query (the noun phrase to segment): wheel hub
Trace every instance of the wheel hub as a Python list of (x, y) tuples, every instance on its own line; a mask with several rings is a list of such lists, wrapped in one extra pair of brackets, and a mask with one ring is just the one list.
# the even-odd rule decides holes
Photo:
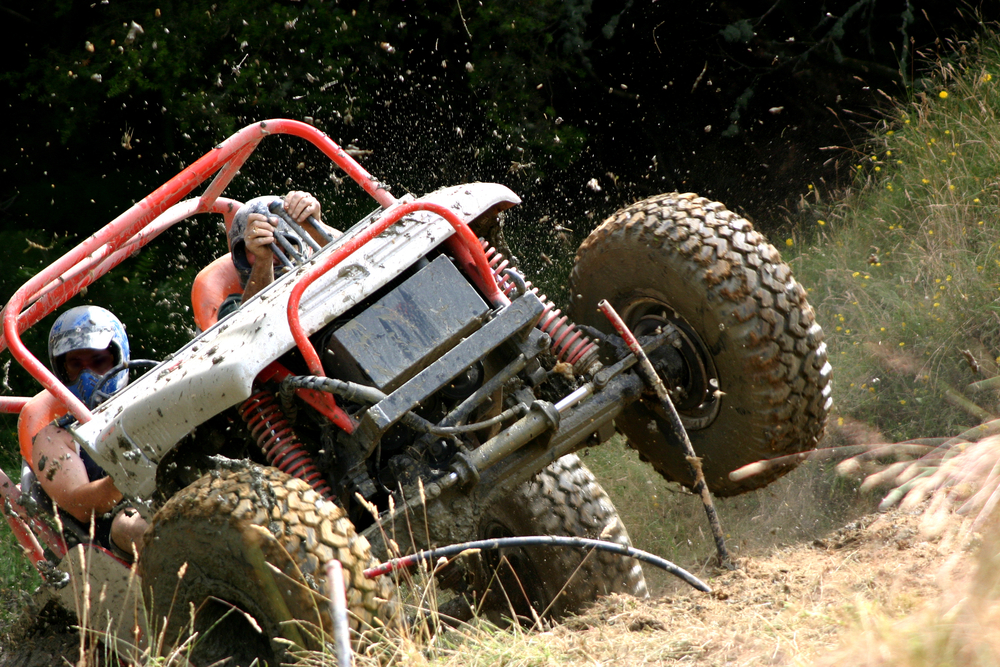
[[(707, 346), (693, 327), (681, 317), (668, 304), (655, 299), (645, 298), (629, 304), (623, 319), (637, 337), (651, 336), (672, 327), (676, 333), (674, 346), (662, 346), (649, 356), (656, 371), (665, 381), (670, 389), (671, 397), (686, 429), (695, 430), (707, 427), (717, 417), (720, 407), (718, 374)], [(653, 407), (658, 413), (662, 411), (657, 402), (653, 402)]]

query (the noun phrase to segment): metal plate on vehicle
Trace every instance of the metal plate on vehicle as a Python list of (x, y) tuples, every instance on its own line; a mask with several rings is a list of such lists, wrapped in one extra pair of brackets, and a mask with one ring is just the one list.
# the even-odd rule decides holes
[(448, 258), (441, 255), (333, 333), (328, 341), (323, 363), (330, 376), (373, 385), (386, 392), (391, 392), (479, 327), (489, 307)]

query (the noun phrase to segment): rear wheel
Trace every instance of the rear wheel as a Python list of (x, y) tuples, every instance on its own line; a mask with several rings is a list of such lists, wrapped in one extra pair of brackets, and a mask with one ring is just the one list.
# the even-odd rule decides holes
[[(493, 617), (514, 615), (531, 622), (536, 614), (556, 618), (580, 611), (599, 597), (613, 593), (626, 593), (645, 598), (647, 591), (642, 569), (637, 561), (604, 551), (585, 552), (573, 548), (513, 547), (484, 553), (476, 587), (480, 610)], [(607, 494), (576, 455), (567, 455), (553, 463), (509, 496), (495, 503), (485, 511), (479, 530), (479, 539), (539, 535), (573, 536), (607, 540), (631, 547), (627, 532)]]
[(367, 541), (358, 535), (340, 508), (323, 499), (307, 484), (276, 469), (251, 465), (240, 471), (212, 471), (174, 496), (156, 515), (145, 536), (139, 567), (154, 633), (165, 627), (165, 652), (186, 639), (190, 629), (198, 633), (189, 659), (198, 666), (232, 657), (233, 665), (249, 665), (254, 659), (276, 665), (285, 657), (285, 639), (308, 650), (319, 650), (333, 637), (324, 564), (335, 558), (343, 565), (351, 627), (355, 640), (385, 612), (388, 584), (366, 579), (362, 571), (372, 562)]
[[(793, 462), (739, 482), (730, 481), (728, 472), (752, 462), (813, 449), (821, 438), (832, 402), (827, 348), (804, 289), (796, 282), (775, 248), (745, 220), (718, 203), (690, 194), (671, 193), (638, 202), (609, 217), (580, 245), (570, 283), (574, 320), (610, 333), (612, 327), (596, 309), (600, 299), (608, 299), (636, 335), (650, 335), (670, 324), (678, 332), (677, 347), (651, 359), (671, 381), (676, 406), (696, 452), (702, 458), (708, 489), (720, 496), (736, 495), (765, 485), (794, 468)], [(631, 443), (665, 478), (691, 486), (694, 482), (681, 446), (654, 396), (630, 405), (615, 422)]]

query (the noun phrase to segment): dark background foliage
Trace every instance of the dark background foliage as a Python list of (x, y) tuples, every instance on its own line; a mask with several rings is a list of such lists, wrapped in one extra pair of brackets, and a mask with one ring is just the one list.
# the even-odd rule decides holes
[[(766, 230), (791, 221), (791, 203), (810, 182), (834, 188), (883, 103), (920, 89), (920, 56), (944, 55), (972, 36), (997, 8), (933, 0), (737, 0), (683, 3), (670, 0), (372, 0), (235, 1), (1, 0), (0, 7), (8, 36), (0, 87), (6, 123), (0, 150), (0, 240), (6, 248), (0, 290), (4, 300), (32, 274), (137, 201), (235, 130), (258, 119), (285, 117), (310, 121), (342, 145), (357, 148), (365, 167), (400, 194), (475, 180), (504, 182), (525, 199), (508, 220), (508, 235), (525, 268), (558, 293), (566, 262), (559, 263), (606, 214), (638, 198), (673, 189), (699, 191), (747, 214)], [(118, 311), (130, 329), (138, 356), (162, 357), (192, 334), (186, 295), (195, 271), (225, 248), (216, 220), (186, 223), (72, 303), (95, 302)], [(294, 188), (313, 190), (324, 202), (327, 220), (343, 228), (373, 207), (360, 190), (340, 181), (323, 157), (295, 139), (280, 139), (264, 145), (227, 194), (239, 198)], [(24, 375), (14, 369), (3, 378), (14, 394), (34, 391)], [(42, 353), (48, 320), (26, 336), (31, 348)]]

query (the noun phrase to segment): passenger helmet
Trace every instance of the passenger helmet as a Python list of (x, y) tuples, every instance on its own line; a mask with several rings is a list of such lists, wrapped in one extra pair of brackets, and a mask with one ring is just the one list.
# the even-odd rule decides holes
[[(298, 233), (283, 220), (273, 214), (268, 208), (275, 203), (283, 207), (283, 199), (276, 196), (270, 195), (255, 198), (246, 202), (238, 209), (228, 232), (227, 238), (233, 262), (239, 276), (241, 286), (245, 287), (249, 279), (252, 268), (246, 249), (246, 245), (244, 237), (248, 221), (248, 216), (252, 213), (262, 214), (272, 220), (278, 220), (275, 233), (281, 235), (294, 248), (301, 253), (307, 246)], [(276, 276), (285, 271), (289, 267), (276, 267)]]
[[(50, 365), (58, 379), (67, 385), (71, 392), (87, 405), (93, 407), (92, 401), (100, 376), (87, 369), (71, 384), (65, 370), (64, 359), (68, 352), (80, 349), (111, 349), (115, 366), (128, 363), (130, 356), (129, 341), (123, 325), (117, 317), (106, 309), (96, 306), (80, 306), (69, 309), (58, 317), (50, 331), (48, 342), (48, 351)], [(128, 372), (127, 367), (107, 380), (101, 388), (99, 399), (105, 398), (128, 384)]]

